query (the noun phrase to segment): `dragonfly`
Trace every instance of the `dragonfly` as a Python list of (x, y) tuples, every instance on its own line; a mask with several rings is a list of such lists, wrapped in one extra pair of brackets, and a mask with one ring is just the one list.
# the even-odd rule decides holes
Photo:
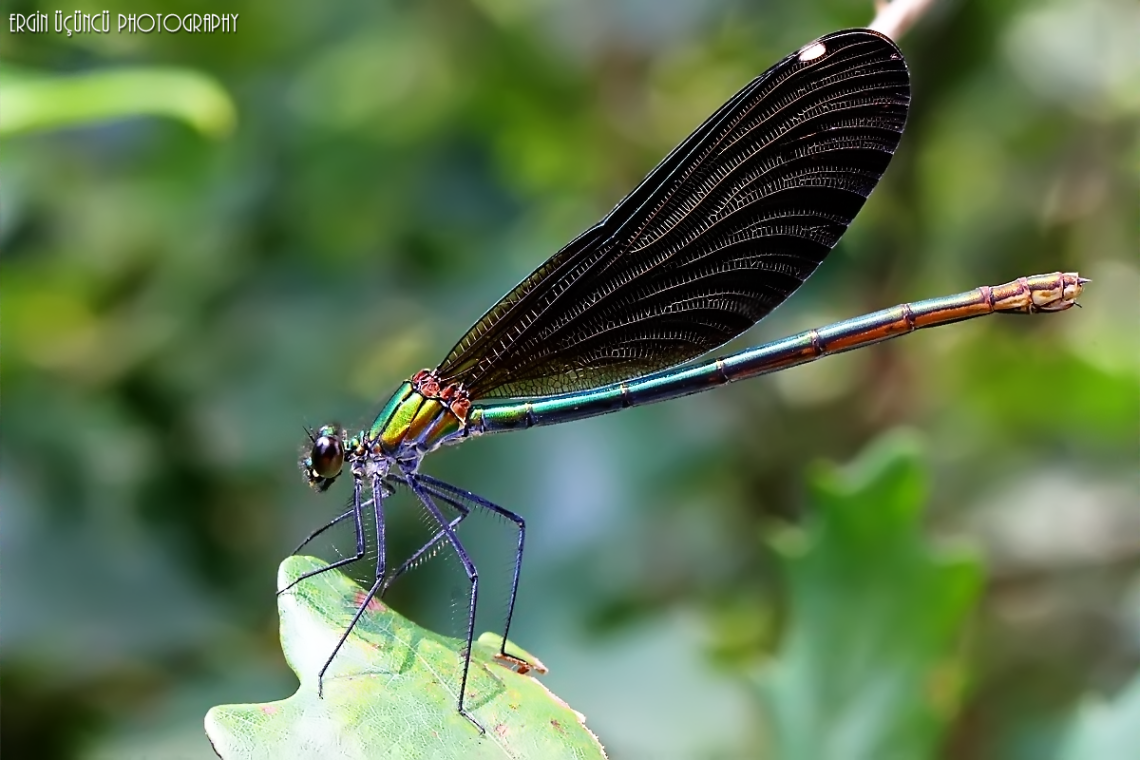
[[(883, 175), (901, 139), (910, 103), (909, 73), (902, 53), (889, 38), (871, 30), (855, 29), (825, 35), (784, 58), (733, 96), (664, 159), (603, 218), (539, 266), (476, 322), (436, 368), (420, 370), (399, 386), (369, 427), (353, 434), (334, 424), (312, 431), (300, 466), (309, 485), (323, 493), (347, 470), (353, 483), (348, 510), (308, 536), (297, 551), (328, 529), (347, 520), (355, 526), (356, 552), (301, 576), (281, 592), (316, 575), (364, 559), (368, 545), (363, 516), (368, 509), (374, 521), (375, 580), (319, 674), (319, 683), (371, 600), (427, 554), (450, 545), (460, 560), (469, 586), (466, 637), (456, 707), (481, 733), (484, 729), (465, 704), (480, 576), (456, 530), (464, 519), (480, 510), (503, 516), (517, 529), (512, 582), (498, 660), (521, 673), (533, 665), (506, 650), (526, 543), (524, 518), (485, 498), (421, 472), (421, 462), (433, 450), (489, 434), (563, 423), (675, 398), (870, 345), (918, 330), (997, 313), (1031, 314), (1065, 311), (1074, 305), (1087, 280), (1072, 272), (1028, 276), (1000, 285), (899, 305), (717, 358), (694, 361), (747, 330), (793, 294), (816, 269), (843, 234)], [(433, 521), (435, 534), (401, 566), (389, 569), (385, 549), (384, 503), (399, 487), (409, 490)]]

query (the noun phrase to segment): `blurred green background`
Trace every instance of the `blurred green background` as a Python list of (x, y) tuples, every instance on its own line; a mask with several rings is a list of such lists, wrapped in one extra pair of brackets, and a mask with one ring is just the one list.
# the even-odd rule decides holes
[[(598, 218), (716, 106), (777, 59), (821, 34), (870, 21), (870, 2), (451, 0), (310, 3), (233, 1), (213, 10), (241, 14), (235, 34), (0, 34), (3, 379), (0, 680), (5, 757), (211, 758), (200, 721), (211, 704), (281, 699), (296, 687), (276, 643), (275, 567), (308, 530), (337, 514), (348, 494), (344, 483), (323, 498), (306, 489), (296, 468), (305, 423), (365, 424), (400, 380), (438, 361), (477, 316), (542, 260)], [(1134, 48), (1140, 11), (1127, 0), (940, 2), (900, 41), (912, 71), (914, 102), (905, 137), (888, 174), (830, 260), (800, 293), (739, 343), (744, 346), (881, 307), (1048, 271), (1076, 270), (1093, 279), (1080, 310), (1043, 318), (994, 318), (934, 331), (697, 397), (566, 426), (482, 440), (432, 456), (424, 469), (525, 515), (529, 547), (512, 637), (552, 667), (545, 683), (585, 715), (614, 757), (844, 757), (859, 735), (904, 733), (924, 749), (866, 756), (1126, 760), (1128, 743), (1096, 744), (1136, 716), (1140, 621), (1140, 262), (1137, 256), (1140, 62)], [(912, 454), (897, 484), (921, 510), (901, 549), (881, 552), (867, 529), (828, 529), (826, 460), (849, 462), (871, 443), (868, 468), (899, 439)], [(454, 631), (459, 567), (445, 556), (404, 580), (389, 599), (413, 620)], [(473, 526), (471, 541), (489, 583), (479, 630), (501, 627), (511, 534), (489, 519)], [(66, 7), (14, 0), (9, 11), (200, 12), (192, 2), (74, 3)], [(409, 502), (392, 504), (391, 552), (410, 553), (424, 526)], [(908, 569), (943, 561), (965, 573), (946, 601)], [(873, 688), (920, 662), (909, 691)], [(912, 603), (884, 613), (897, 591)], [(342, 535), (322, 555), (350, 548)], [(808, 736), (831, 751), (803, 749)]]

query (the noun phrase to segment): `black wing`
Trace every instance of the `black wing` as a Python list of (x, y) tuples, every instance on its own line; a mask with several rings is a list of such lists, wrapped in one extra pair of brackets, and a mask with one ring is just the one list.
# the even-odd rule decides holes
[(890, 39), (870, 30), (850, 30), (827, 35), (785, 58), (734, 96), (668, 156), (600, 222), (550, 258), (492, 308), (461, 339), (436, 371), (443, 382), (463, 382), (473, 398), (531, 396), (584, 390), (640, 376), (696, 358), (742, 333), (792, 294), (817, 267), (847, 228), (884, 172), (901, 137), (909, 104), (909, 77), (902, 54)]

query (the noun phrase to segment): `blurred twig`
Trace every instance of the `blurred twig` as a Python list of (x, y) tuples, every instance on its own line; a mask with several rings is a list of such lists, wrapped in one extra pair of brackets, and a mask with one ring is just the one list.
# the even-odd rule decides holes
[(880, 32), (896, 40), (906, 32), (914, 23), (933, 4), (934, 0), (895, 0), (889, 3), (882, 0), (875, 0), (876, 14), (869, 28)]

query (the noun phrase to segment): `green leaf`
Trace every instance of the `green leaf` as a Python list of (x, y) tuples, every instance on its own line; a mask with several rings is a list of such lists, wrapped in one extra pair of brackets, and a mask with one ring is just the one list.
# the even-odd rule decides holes
[[(465, 706), (486, 729), (484, 736), (456, 710), (463, 642), (425, 630), (374, 600), (332, 663), (323, 681), (323, 697), (317, 695), (317, 675), (366, 593), (342, 573), (330, 571), (305, 581), (279, 597), (282, 645), (286, 659), (301, 681), (296, 694), (279, 702), (213, 707), (205, 717), (206, 732), (216, 751), (224, 760), (315, 758), (326, 760), (358, 758), (583, 758), (605, 758), (602, 747), (578, 714), (530, 675), (521, 675), (494, 660), (501, 637), (484, 633), (474, 645)], [(311, 557), (290, 557), (280, 567), (278, 581), (281, 588), (324, 563)], [(510, 643), (508, 650), (538, 661)]]
[(790, 620), (779, 652), (759, 678), (760, 690), (769, 715), (773, 755), (781, 760), (909, 760), (934, 756), (942, 732), (958, 701), (963, 666), (955, 651), (963, 620), (978, 594), (981, 580), (981, 565), (972, 555), (932, 550), (922, 538), (922, 509), (928, 487), (918, 444), (909, 437), (898, 435), (880, 441), (848, 468), (817, 467), (810, 482), (812, 507), (801, 540), (781, 542), (782, 562), (787, 580)]
[(180, 120), (208, 136), (224, 136), (231, 131), (236, 120), (235, 108), (225, 89), (213, 78), (193, 70), (173, 68), (128, 68), (71, 75), (54, 75), (19, 69), (6, 65), (0, 71), (0, 135), (85, 125), (129, 117), (147, 115), (164, 116)]
[(1063, 748), (1059, 756), (1060, 760), (1100, 760), (1135, 757), (1140, 753), (1140, 675), (1136, 675), (1112, 702), (1093, 702), (1085, 705), (1080, 711), (1063, 744)]

